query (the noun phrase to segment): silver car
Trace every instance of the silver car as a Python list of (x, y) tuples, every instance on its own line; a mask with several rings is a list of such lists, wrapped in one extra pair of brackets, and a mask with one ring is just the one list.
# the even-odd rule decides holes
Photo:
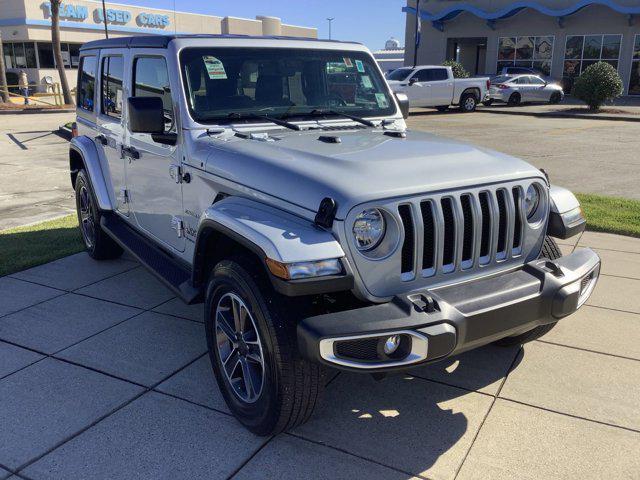
[(564, 93), (562, 87), (558, 84), (554, 83), (550, 83), (538, 76), (532, 75), (519, 75), (513, 76), (501, 75), (492, 79), (488, 100), (483, 103), (489, 105), (496, 101), (508, 103), (510, 105), (518, 105), (523, 102), (546, 102), (554, 104), (561, 102), (564, 97)]

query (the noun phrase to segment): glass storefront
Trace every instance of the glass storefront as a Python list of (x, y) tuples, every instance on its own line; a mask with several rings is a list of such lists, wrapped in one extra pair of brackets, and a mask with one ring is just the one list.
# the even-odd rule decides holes
[(631, 70), (629, 84), (629, 95), (640, 95), (640, 33), (635, 35), (633, 52), (631, 66)]
[(566, 92), (570, 92), (575, 80), (587, 67), (600, 61), (611, 64), (614, 68), (618, 69), (621, 45), (622, 39), (622, 35), (569, 35), (566, 39), (563, 72), (563, 86)]
[(499, 37), (498, 50), (497, 72), (500, 72), (503, 68), (512, 66), (534, 68), (538, 70), (545, 75), (550, 75), (554, 45), (554, 36), (525, 36), (521, 37)]
[[(3, 42), (3, 49), (6, 69), (31, 68), (55, 68), (55, 64), (52, 44), (48, 42)], [(61, 43), (61, 47), (64, 66), (66, 69), (78, 67), (80, 43)]]

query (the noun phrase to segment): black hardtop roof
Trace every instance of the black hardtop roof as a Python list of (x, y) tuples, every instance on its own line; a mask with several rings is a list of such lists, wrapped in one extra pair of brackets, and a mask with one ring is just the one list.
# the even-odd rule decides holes
[(273, 39), (290, 40), (347, 43), (356, 44), (359, 42), (348, 42), (302, 37), (278, 36), (255, 36), (236, 34), (176, 34), (174, 35), (150, 35), (123, 37), (91, 41), (82, 45), (80, 49), (82, 51), (95, 49), (118, 48), (166, 48), (169, 43), (175, 39), (209, 39), (233, 38), (254, 39)]

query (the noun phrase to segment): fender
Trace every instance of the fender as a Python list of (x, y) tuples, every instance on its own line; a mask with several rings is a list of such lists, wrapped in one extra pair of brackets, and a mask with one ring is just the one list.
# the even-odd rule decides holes
[(586, 220), (584, 217), (578, 200), (572, 192), (562, 187), (551, 185), (549, 192), (550, 200), (550, 212), (547, 233), (551, 236), (562, 239), (566, 239), (582, 232), (586, 226)]
[[(96, 199), (100, 210), (105, 211), (113, 210), (113, 202), (109, 194), (109, 190), (101, 164), (99, 154), (93, 141), (88, 136), (80, 136), (72, 139), (70, 143), (70, 149), (80, 155), (82, 162), (87, 173)], [(72, 155), (71, 154), (70, 167), (73, 182), (77, 168), (74, 164)]]
[(253, 252), (263, 261), (267, 258), (284, 263), (291, 263), (338, 258), (343, 258), (346, 275), (338, 277), (323, 277), (301, 280), (284, 281), (271, 275), (271, 281), (279, 292), (293, 296), (298, 295), (351, 289), (353, 285), (353, 277), (347, 264), (344, 251), (332, 233), (314, 226), (311, 220), (306, 220), (278, 209), (247, 198), (237, 197), (228, 197), (213, 204), (202, 214), (194, 252), (193, 267), (193, 285), (201, 284), (206, 273), (202, 271), (205, 261), (208, 239), (212, 233), (220, 233), (233, 239)]

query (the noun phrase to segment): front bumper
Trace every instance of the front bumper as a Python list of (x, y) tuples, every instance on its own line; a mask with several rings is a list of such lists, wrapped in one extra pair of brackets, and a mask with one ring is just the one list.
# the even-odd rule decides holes
[[(306, 318), (299, 323), (297, 333), (299, 350), (305, 358), (345, 370), (375, 372), (404, 369), (460, 353), (495, 341), (505, 337), (518, 335), (541, 325), (555, 322), (576, 311), (590, 296), (599, 275), (600, 259), (591, 249), (581, 249), (569, 255), (553, 261), (542, 259), (528, 263), (513, 271), (463, 283), (399, 295), (387, 303)], [(383, 350), (384, 340), (394, 335), (404, 346), (390, 356)]]

